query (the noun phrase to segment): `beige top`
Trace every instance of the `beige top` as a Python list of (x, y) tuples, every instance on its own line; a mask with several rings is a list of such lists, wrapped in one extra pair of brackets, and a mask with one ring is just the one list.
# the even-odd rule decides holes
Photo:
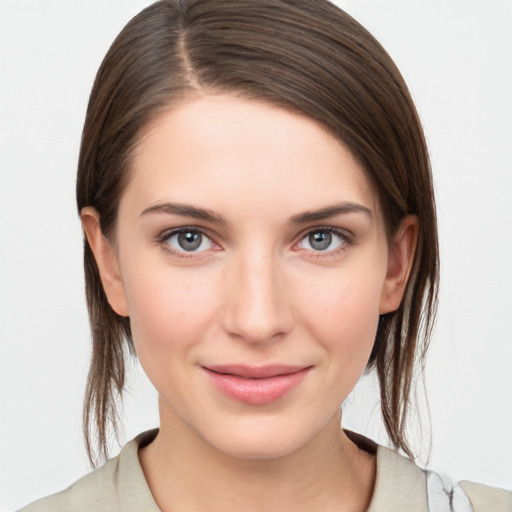
[[(448, 508), (441, 504), (433, 494), (453, 495), (453, 489), (434, 488), (441, 480), (437, 474), (422, 470), (410, 460), (359, 435), (347, 432), (349, 436), (363, 450), (377, 452), (377, 476), (373, 495), (368, 512), (440, 512), (455, 510), (481, 512), (512, 512), (512, 493), (507, 491), (469, 482), (461, 482), (460, 487), (464, 490), (463, 497), (467, 502), (467, 507), (448, 504)], [(138, 449), (150, 443), (158, 433), (156, 429), (139, 435), (125, 446), (117, 457), (110, 460), (98, 469), (80, 479), (64, 491), (39, 500), (24, 508), (19, 512), (160, 512), (148, 486), (138, 458)]]

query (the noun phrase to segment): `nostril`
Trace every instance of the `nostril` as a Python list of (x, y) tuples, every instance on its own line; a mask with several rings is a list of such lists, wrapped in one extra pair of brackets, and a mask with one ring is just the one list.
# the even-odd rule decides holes
[(278, 341), (284, 337), (290, 328), (289, 315), (286, 311), (286, 304), (277, 305), (268, 303), (257, 303), (247, 300), (244, 302), (237, 302), (228, 306), (225, 316), (224, 323), (225, 330), (232, 335), (239, 337), (250, 343), (266, 343)]

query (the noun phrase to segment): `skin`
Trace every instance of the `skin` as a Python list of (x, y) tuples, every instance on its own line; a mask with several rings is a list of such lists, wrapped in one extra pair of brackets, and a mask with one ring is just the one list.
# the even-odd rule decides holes
[[(340, 429), (340, 407), (364, 370), (373, 345), (379, 316), (398, 308), (411, 266), (417, 230), (415, 217), (406, 217), (391, 244), (387, 240), (378, 202), (358, 162), (347, 149), (310, 118), (262, 103), (225, 95), (200, 95), (173, 106), (149, 125), (136, 152), (129, 181), (120, 201), (115, 238), (108, 241), (100, 231), (97, 211), (86, 207), (82, 212), (83, 225), (97, 261), (110, 304), (119, 315), (129, 316), (139, 361), (159, 393), (160, 432), (155, 441), (140, 452), (140, 460), (154, 498), (162, 510), (194, 511), (199, 510), (312, 510), (363, 511), (369, 505), (375, 477), (375, 457), (358, 449)], [(299, 385), (281, 398), (266, 404), (246, 404), (228, 397), (213, 386), (203, 366), (234, 363), (255, 366), (286, 364), (310, 368)], [(184, 251), (172, 229), (193, 228), (204, 233), (203, 244), (195, 251)], [(305, 218), (304, 212), (324, 211), (334, 205), (342, 208), (322, 219)], [(319, 250), (311, 234), (326, 237), (333, 230), (328, 248)], [(197, 218), (182, 205), (208, 211), (216, 218)]]

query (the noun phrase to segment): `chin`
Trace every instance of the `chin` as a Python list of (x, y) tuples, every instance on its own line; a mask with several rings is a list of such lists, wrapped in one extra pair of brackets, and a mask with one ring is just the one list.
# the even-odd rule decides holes
[(220, 443), (215, 446), (218, 450), (231, 457), (239, 459), (256, 460), (263, 460), (276, 459), (287, 456), (296, 451), (304, 444), (296, 443), (289, 439), (284, 440), (278, 439), (273, 439), (269, 440), (268, 437), (264, 439), (242, 439), (232, 440), (228, 443)]
[(272, 421), (258, 420), (254, 422), (239, 422), (236, 428), (227, 428), (220, 431), (209, 431), (203, 439), (215, 449), (231, 457), (242, 459), (275, 459), (287, 456), (299, 450), (315, 437), (322, 428), (305, 428), (303, 423), (280, 422), (276, 418)]

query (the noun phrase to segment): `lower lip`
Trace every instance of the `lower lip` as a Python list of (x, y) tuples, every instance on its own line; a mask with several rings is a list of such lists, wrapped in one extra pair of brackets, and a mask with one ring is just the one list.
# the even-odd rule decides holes
[(256, 379), (251, 378), (249, 379), (234, 375), (218, 373), (203, 367), (203, 368), (217, 389), (230, 398), (243, 403), (255, 405), (259, 405), (268, 404), (277, 401), (298, 386), (302, 381), (311, 367), (292, 373)]

